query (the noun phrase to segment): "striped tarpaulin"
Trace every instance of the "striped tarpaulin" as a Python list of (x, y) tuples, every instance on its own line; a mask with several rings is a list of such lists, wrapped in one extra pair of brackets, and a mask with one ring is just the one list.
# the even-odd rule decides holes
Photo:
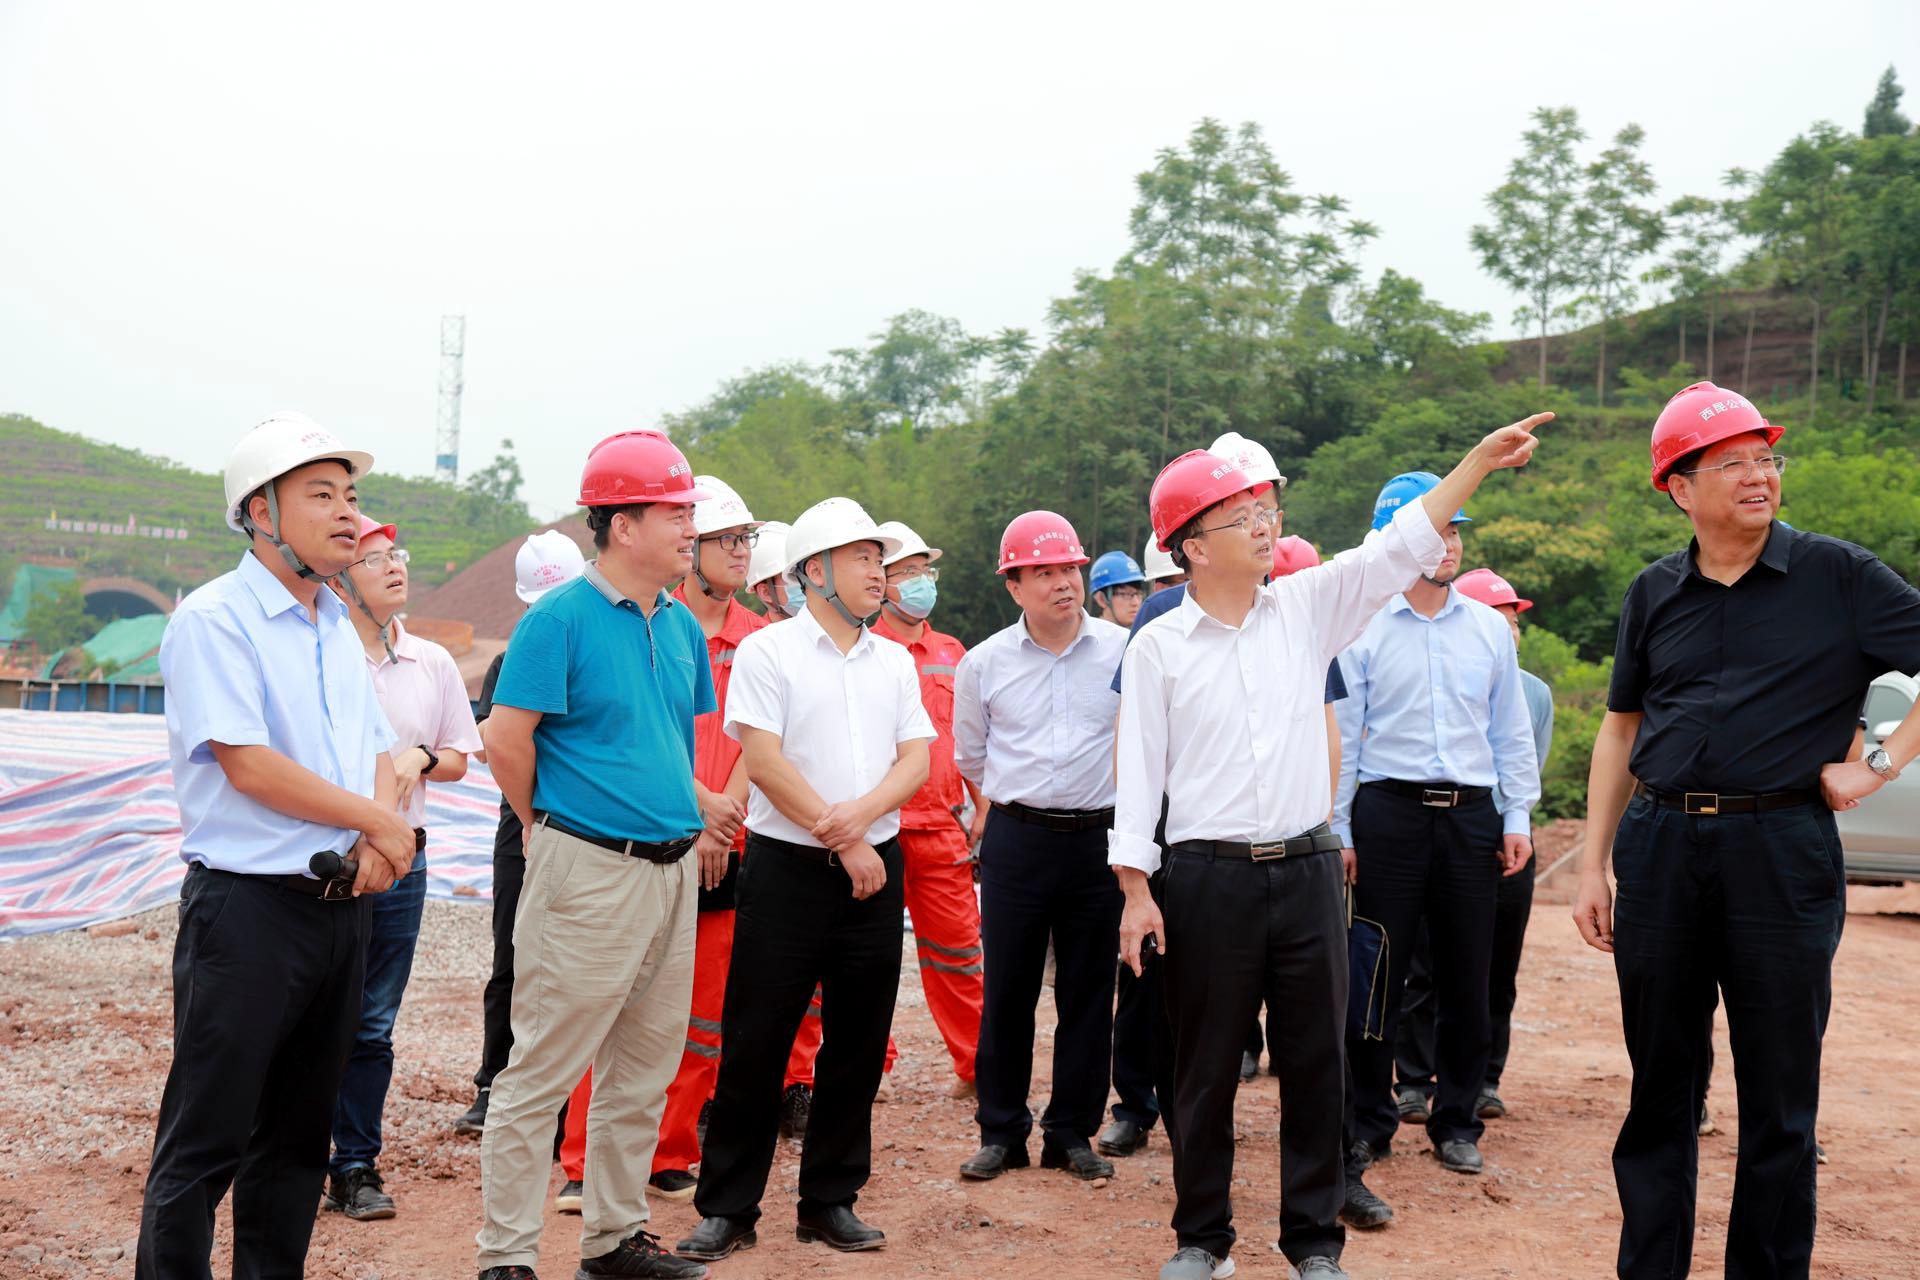
[[(0, 941), (116, 919), (158, 906), (176, 897), (186, 866), (178, 857), (181, 835), (168, 758), (164, 719), (147, 715), (0, 710)], [(485, 766), (475, 764), (461, 782), (428, 784), (428, 896), (482, 902), (490, 895), (493, 839), (500, 795)]]

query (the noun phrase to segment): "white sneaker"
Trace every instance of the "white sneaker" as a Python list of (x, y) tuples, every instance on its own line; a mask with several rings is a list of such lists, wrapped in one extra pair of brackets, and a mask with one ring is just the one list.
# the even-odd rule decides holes
[(1340, 1267), (1335, 1259), (1317, 1255), (1307, 1257), (1297, 1265), (1289, 1262), (1288, 1270), (1289, 1280), (1350, 1280), (1349, 1274)]
[(1236, 1264), (1231, 1257), (1219, 1259), (1194, 1245), (1179, 1249), (1159, 1271), (1159, 1280), (1229, 1280), (1236, 1274)]

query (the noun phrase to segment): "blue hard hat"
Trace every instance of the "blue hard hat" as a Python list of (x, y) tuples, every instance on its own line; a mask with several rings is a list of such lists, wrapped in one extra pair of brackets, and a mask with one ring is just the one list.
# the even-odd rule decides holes
[[(1384, 529), (1402, 507), (1419, 499), (1439, 485), (1441, 478), (1429, 471), (1401, 473), (1388, 481), (1379, 492), (1374, 506), (1371, 524), (1373, 530)], [(1456, 524), (1470, 522), (1470, 517), (1461, 509), (1455, 515), (1450, 523)]]
[(1102, 554), (1091, 566), (1089, 582), (1090, 592), (1098, 592), (1115, 586), (1127, 584), (1144, 584), (1146, 580), (1140, 565), (1124, 551), (1115, 550)]

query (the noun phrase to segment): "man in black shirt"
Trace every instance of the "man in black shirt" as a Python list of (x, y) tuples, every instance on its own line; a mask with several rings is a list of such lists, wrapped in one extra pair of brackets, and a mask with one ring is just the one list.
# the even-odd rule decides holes
[[(454, 1121), (455, 1133), (478, 1137), (484, 1130), (492, 1082), (507, 1060), (512, 1044), (510, 1013), (513, 978), (513, 925), (525, 872), (522, 823), (503, 798), (494, 842), (492, 896), (493, 959), (490, 976), (483, 990), (483, 1045), (481, 1066), (474, 1076), (476, 1095), (472, 1106)], [(584, 554), (571, 537), (555, 528), (529, 536), (516, 554), (516, 596), (529, 606), (547, 591), (574, 578), (584, 571)], [(483, 739), (505, 653), (495, 655), (484, 677), (476, 717), (482, 728)]]
[[(1781, 433), (1741, 396), (1704, 382), (1684, 389), (1664, 409), (1652, 433), (1653, 480), (1690, 518), (1693, 544), (1652, 564), (1633, 581), (1623, 603), (1607, 712), (1593, 751), (1586, 839), (1573, 915), (1587, 943), (1614, 955), (1634, 1084), (1612, 1160), (1624, 1215), (1617, 1271), (1622, 1276), (1684, 1276), (1691, 1265), (1699, 1108), (1707, 1081), (1715, 988), (1724, 997), (1737, 1073), (1740, 1137), (1725, 1259), (1726, 1277), (1807, 1276), (1815, 1227), (1815, 1135), (1821, 1048), (1831, 997), (1831, 964), (1844, 921), (1844, 868), (1832, 810), (1852, 808), (1920, 753), (1920, 713), (1862, 761), (1845, 762), (1865, 689), (1884, 670), (1920, 670), (1920, 595), (1865, 549), (1777, 522), (1782, 459), (1771, 452)], [(1619, 890), (1616, 904), (1605, 876), (1610, 851)]]

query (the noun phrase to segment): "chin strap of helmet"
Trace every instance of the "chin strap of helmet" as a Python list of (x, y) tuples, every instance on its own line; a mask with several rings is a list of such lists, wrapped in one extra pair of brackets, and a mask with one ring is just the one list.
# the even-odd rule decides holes
[(710, 599), (716, 601), (728, 600), (732, 593), (714, 590), (700, 567), (702, 548), (707, 539), (697, 536), (692, 561), (692, 575), (702, 593)]
[(794, 570), (805, 591), (819, 596), (831, 605), (847, 624), (857, 627), (867, 627), (879, 616), (878, 612), (864, 617), (854, 614), (840, 598), (835, 584), (831, 555), (832, 547), (818, 555), (823, 567), (824, 587), (815, 587), (804, 573), (802, 566), (796, 566)]
[(389, 661), (397, 661), (391, 638), (392, 616), (383, 622), (371, 611), (351, 576), (350, 571), (343, 570), (335, 579), (356, 606), (378, 629), (379, 636)]
[(267, 501), (272, 530), (261, 530), (253, 521), (247, 511), (250, 500), (242, 505), (239, 519), (248, 535), (258, 534), (265, 537), (278, 551), (290, 569), (301, 579), (327, 581), (324, 577), (304, 563), (293, 549), (279, 535), (281, 520), (276, 491), (277, 477), (264, 485), (261, 491)]

